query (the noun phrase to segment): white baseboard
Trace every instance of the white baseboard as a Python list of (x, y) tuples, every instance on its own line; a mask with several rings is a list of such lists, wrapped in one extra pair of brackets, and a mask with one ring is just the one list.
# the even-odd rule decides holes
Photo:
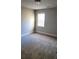
[(55, 37), (57, 37), (57, 35), (48, 33), (37, 31), (37, 33), (38, 33), (50, 36)]
[(25, 33), (20, 35), (22, 36), (20, 37), (24, 37), (26, 35), (32, 34), (30, 33)]

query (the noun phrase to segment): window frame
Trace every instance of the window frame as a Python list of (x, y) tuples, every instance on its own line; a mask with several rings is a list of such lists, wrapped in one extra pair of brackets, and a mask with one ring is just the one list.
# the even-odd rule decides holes
[(45, 25), (45, 13), (38, 13), (37, 16), (37, 26), (40, 27), (44, 27)]

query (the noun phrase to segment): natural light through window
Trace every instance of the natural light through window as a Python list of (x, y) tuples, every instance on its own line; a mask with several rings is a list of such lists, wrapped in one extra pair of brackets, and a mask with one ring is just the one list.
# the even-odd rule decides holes
[(38, 13), (38, 18), (37, 16), (38, 19), (37, 26), (44, 27), (45, 19), (45, 13)]

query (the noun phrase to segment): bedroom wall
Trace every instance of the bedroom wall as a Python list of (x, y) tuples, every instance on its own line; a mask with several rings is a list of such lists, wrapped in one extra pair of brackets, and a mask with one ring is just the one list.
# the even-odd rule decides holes
[[(55, 7), (56, 8), (46, 9), (38, 10), (36, 11), (36, 15), (39, 13), (45, 13), (45, 26), (43, 27), (38, 27), (37, 24), (36, 24), (36, 32), (41, 32), (50, 34), (56, 36), (57, 34), (57, 8)], [(36, 23), (37, 23), (37, 16), (36, 18)]]
[(34, 11), (30, 9), (22, 7), (21, 8), (21, 34), (22, 36), (32, 33), (34, 28)]

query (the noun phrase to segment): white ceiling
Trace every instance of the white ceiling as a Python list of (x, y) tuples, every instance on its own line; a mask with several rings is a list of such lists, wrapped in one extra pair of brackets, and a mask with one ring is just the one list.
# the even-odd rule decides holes
[(57, 6), (57, 0), (43, 0), (39, 3), (41, 4), (34, 3), (36, 2), (33, 0), (22, 0), (21, 3), (22, 6), (27, 8), (34, 9), (43, 9), (48, 8), (52, 8)]

